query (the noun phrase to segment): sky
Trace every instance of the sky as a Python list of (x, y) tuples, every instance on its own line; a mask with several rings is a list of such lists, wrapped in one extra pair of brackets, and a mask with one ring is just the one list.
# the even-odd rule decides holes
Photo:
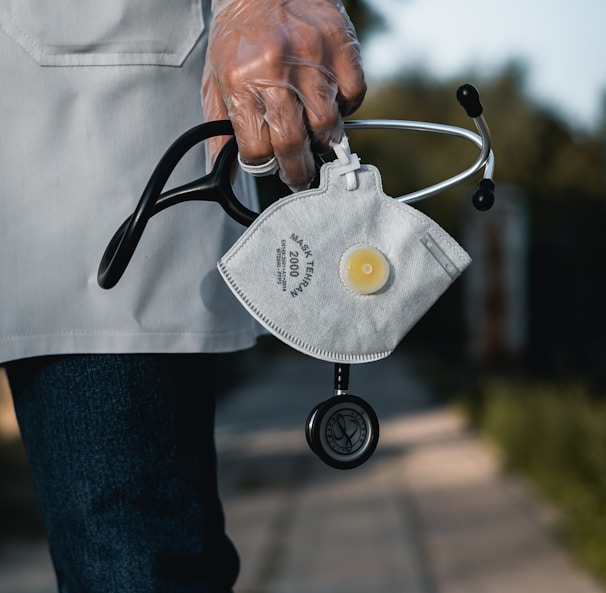
[(517, 58), (527, 69), (526, 88), (532, 98), (552, 109), (567, 120), (572, 126), (589, 129), (596, 124), (601, 111), (602, 95), (606, 95), (606, 0), (368, 0), (387, 21), (387, 31), (367, 39), (362, 50), (369, 87), (375, 79), (406, 69), (421, 69), (435, 76), (453, 79), (472, 70), (484, 76), (497, 72), (507, 63)]

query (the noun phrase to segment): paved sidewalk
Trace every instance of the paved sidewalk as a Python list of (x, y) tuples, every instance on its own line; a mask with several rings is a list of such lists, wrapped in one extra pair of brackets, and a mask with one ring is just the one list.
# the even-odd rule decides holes
[(603, 590), (575, 566), (549, 535), (549, 515), (522, 484), (499, 473), (493, 452), (465, 429), (462, 419), (449, 409), (433, 406), (428, 389), (413, 376), (406, 361), (397, 354), (383, 361), (351, 368), (350, 391), (368, 400), (377, 411), (381, 424), (381, 438), (375, 455), (358, 470), (340, 471), (325, 466), (307, 448), (303, 427), (307, 414), (315, 404), (331, 395), (332, 365), (292, 354), (267, 361), (243, 390), (237, 389), (219, 410), (218, 442), (221, 450), (223, 487), (229, 530), (242, 555), (242, 570), (236, 593), (597, 593)]
[[(381, 423), (381, 437), (375, 455), (358, 470), (340, 471), (325, 466), (307, 447), (303, 426), (311, 407), (332, 395), (332, 365), (282, 350), (258, 358), (255, 368), (248, 367), (246, 383), (229, 388), (217, 410), (217, 429), (221, 483), (229, 530), (242, 556), (242, 571), (235, 593), (605, 593), (586, 575), (575, 566), (549, 535), (549, 517), (521, 483), (499, 474), (492, 451), (466, 430), (460, 418), (450, 410), (435, 405), (426, 387), (414, 377), (407, 362), (398, 354), (377, 363), (352, 367), (350, 390), (373, 404)], [(41, 545), (14, 544), (0, 549), (0, 593), (50, 593), (54, 591), (48, 557)]]

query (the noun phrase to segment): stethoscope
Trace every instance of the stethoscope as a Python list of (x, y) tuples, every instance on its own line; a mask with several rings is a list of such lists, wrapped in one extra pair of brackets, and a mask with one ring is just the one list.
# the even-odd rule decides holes
[[(98, 272), (98, 284), (107, 290), (117, 284), (127, 267), (150, 218), (171, 206), (188, 201), (217, 202), (231, 218), (246, 227), (250, 226), (259, 214), (243, 205), (233, 191), (231, 180), (233, 166), (238, 156), (237, 144), (234, 137), (221, 150), (209, 174), (166, 192), (162, 191), (173, 171), (184, 156), (196, 145), (214, 136), (233, 136), (233, 128), (228, 120), (206, 122), (188, 130), (171, 145), (156, 166), (134, 211), (118, 229), (110, 241), (102, 257)], [(379, 423), (375, 412), (365, 400), (349, 393), (349, 364), (336, 363), (334, 370), (334, 396), (315, 406), (307, 418), (304, 431), (311, 450), (330, 466), (340, 469), (349, 469), (361, 465), (373, 454), (379, 439)], [(494, 202), (494, 157), (491, 147), (490, 132), (483, 115), (483, 108), (476, 88), (468, 83), (457, 89), (457, 99), (476, 126), (478, 133), (463, 128), (435, 123), (401, 120), (353, 120), (344, 122), (345, 130), (385, 129), (412, 130), (460, 137), (472, 143), (480, 150), (474, 163), (457, 175), (423, 189), (394, 198), (400, 202), (413, 203), (435, 195), (459, 185), (484, 170), (483, 176), (473, 195), (472, 202), (475, 208), (482, 211), (490, 209)], [(321, 167), (322, 161), (317, 157), (317, 164)]]

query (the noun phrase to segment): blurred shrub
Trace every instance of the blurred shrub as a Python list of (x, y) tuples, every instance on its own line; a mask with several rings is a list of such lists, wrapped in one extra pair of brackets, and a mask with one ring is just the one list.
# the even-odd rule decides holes
[(476, 417), (484, 434), (498, 446), (502, 453), (505, 466), (511, 470), (525, 474), (562, 513), (562, 536), (579, 558), (602, 579), (606, 580), (606, 449), (606, 399), (597, 397), (581, 384), (532, 385), (519, 382), (494, 381), (481, 385), (479, 394), (483, 401), (481, 417)]

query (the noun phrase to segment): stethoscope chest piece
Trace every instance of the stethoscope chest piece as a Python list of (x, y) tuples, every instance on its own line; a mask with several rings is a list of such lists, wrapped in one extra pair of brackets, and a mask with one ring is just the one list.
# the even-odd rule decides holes
[(334, 366), (334, 396), (316, 405), (308, 416), (305, 427), (305, 435), (310, 449), (329, 466), (343, 470), (357, 468), (371, 457), (377, 446), (379, 438), (379, 423), (377, 415), (369, 403), (363, 399), (348, 392), (350, 369), (350, 365), (337, 363)]
[(305, 428), (307, 441), (312, 451), (323, 461), (332, 467), (339, 469), (351, 469), (359, 466), (369, 459), (375, 451), (379, 438), (379, 424), (377, 416), (370, 404), (363, 399), (351, 394), (336, 395), (314, 407), (308, 417)]

